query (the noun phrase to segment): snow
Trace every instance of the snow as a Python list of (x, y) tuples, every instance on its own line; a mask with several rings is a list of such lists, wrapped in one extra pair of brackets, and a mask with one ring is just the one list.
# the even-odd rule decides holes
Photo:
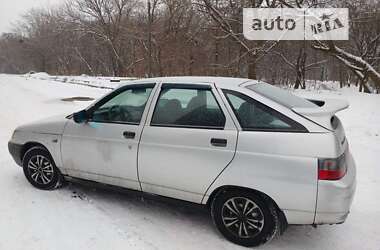
[[(141, 199), (138, 195), (127, 192), (115, 192), (86, 185), (73, 184), (55, 191), (40, 191), (28, 184), (22, 173), (22, 169), (15, 164), (8, 152), (6, 145), (15, 127), (27, 122), (62, 113), (68, 114), (86, 107), (92, 102), (64, 102), (60, 99), (78, 96), (97, 98), (107, 93), (108, 89), (84, 86), (87, 82), (93, 86), (94, 78), (83, 76), (66, 78), (81, 81), (84, 85), (71, 84), (71, 80), (58, 81), (52, 76), (42, 74), (36, 76), (0, 75), (0, 122), (0, 167), (1, 171), (0, 180), (1, 199), (0, 204), (0, 249), (26, 249), (31, 250), (60, 249), (186, 249), (246, 249), (228, 242), (215, 230), (210, 218), (206, 212), (189, 207), (152, 199)], [(380, 171), (378, 160), (380, 153), (380, 96), (360, 93), (356, 89), (348, 88), (342, 89), (321, 87), (317, 85), (309, 90), (297, 90), (296, 94), (307, 97), (348, 99), (351, 105), (349, 109), (338, 113), (344, 124), (351, 149), (357, 164), (358, 180), (357, 191), (348, 220), (343, 225), (319, 226), (316, 230), (310, 226), (290, 226), (284, 235), (257, 249), (300, 249), (361, 249), (380, 250), (380, 202), (379, 198), (380, 184)], [(99, 87), (109, 84), (107, 80), (99, 81)]]
[(108, 89), (113, 89), (117, 87), (121, 84), (128, 81), (138, 79), (135, 77), (104, 77), (100, 76), (96, 77), (86, 76), (88, 75), (74, 76), (52, 76), (44, 72), (40, 72), (36, 73), (32, 72), (24, 75), (25, 79), (30, 79), (47, 80), (59, 82), (66, 83), (81, 85), (92, 87)]

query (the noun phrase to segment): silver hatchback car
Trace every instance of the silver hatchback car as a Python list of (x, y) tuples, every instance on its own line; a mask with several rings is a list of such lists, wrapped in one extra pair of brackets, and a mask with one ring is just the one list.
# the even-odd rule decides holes
[(348, 107), (348, 103), (340, 100), (307, 100), (263, 82), (246, 79), (207, 77), (169, 77), (147, 79), (130, 82), (118, 88), (97, 101), (86, 109), (68, 116), (61, 116), (18, 127), (9, 142), (9, 150), (15, 160), (23, 169), (27, 180), (34, 186), (41, 189), (52, 189), (58, 187), (65, 177), (80, 178), (201, 204), (208, 206), (217, 228), (228, 240), (244, 246), (256, 246), (269, 240), (285, 229), (287, 224), (332, 224), (345, 222), (355, 192), (356, 180), (355, 164), (350, 152), (342, 124), (335, 113)]

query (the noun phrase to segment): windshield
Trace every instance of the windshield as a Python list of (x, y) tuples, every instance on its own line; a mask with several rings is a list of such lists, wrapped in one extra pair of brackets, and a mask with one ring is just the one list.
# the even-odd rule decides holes
[(299, 107), (304, 108), (313, 108), (318, 107), (317, 105), (303, 98), (297, 96), (293, 94), (289, 91), (276, 87), (266, 83), (261, 82), (256, 84), (248, 85), (247, 88), (249, 89), (256, 92), (257, 93), (289, 108)]

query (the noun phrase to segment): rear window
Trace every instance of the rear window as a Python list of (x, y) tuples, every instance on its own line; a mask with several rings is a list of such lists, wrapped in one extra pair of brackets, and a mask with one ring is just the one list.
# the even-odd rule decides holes
[(235, 91), (229, 90), (223, 90), (224, 93), (228, 101), (232, 107), (235, 114), (243, 130), (248, 131), (260, 131), (283, 132), (307, 132), (307, 130), (301, 125), (282, 114), (267, 106), (241, 93)]
[(271, 85), (266, 83), (260, 82), (261, 83), (251, 84), (253, 85), (248, 85), (247, 88), (263, 96), (287, 107), (290, 108), (298, 107), (303, 108), (314, 108), (319, 106), (305, 99), (292, 94), (292, 93), (288, 91)]

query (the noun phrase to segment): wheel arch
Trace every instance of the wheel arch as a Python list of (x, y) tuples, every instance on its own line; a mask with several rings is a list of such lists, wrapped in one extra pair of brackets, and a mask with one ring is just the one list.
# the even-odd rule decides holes
[(255, 189), (244, 187), (232, 185), (225, 185), (217, 188), (213, 190), (211, 194), (209, 196), (206, 202), (206, 207), (210, 208), (212, 202), (218, 194), (225, 192), (232, 191), (241, 190), (255, 193), (261, 197), (267, 202), (272, 204), (278, 213), (281, 223), (281, 228), (280, 233), (282, 234), (285, 230), (288, 224), (287, 219), (284, 212), (282, 211), (278, 205), (275, 200), (265, 193)]
[(45, 149), (50, 155), (52, 158), (53, 159), (52, 155), (48, 148), (41, 143), (39, 142), (34, 141), (30, 141), (26, 143), (22, 146), (22, 148), (20, 156), (22, 162), (27, 151), (31, 149), (32, 148), (37, 147), (41, 147)]

